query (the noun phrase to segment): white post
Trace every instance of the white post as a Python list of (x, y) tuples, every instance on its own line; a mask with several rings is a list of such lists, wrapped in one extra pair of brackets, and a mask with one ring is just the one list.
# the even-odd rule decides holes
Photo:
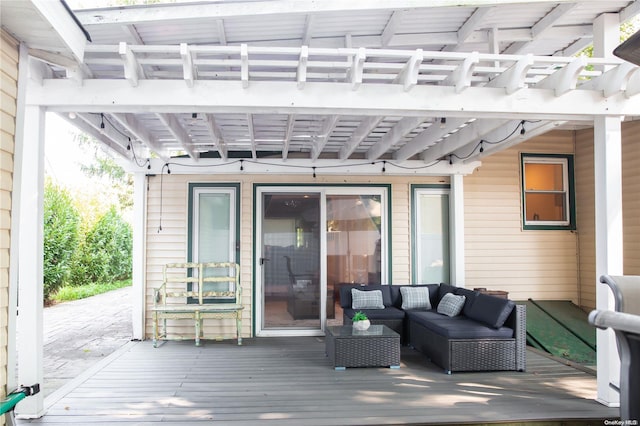
[[(613, 298), (607, 286), (599, 283), (599, 277), (604, 274), (623, 275), (623, 247), (621, 153), (621, 125), (619, 116), (594, 119), (594, 153), (596, 264), (596, 309), (601, 310), (614, 310)], [(597, 400), (603, 404), (612, 407), (619, 406), (619, 395), (609, 384), (619, 385), (620, 363), (615, 340), (615, 336), (612, 330), (597, 330)], [(619, 17), (614, 14), (603, 14), (594, 21), (594, 57), (612, 57), (612, 51), (619, 43)]]
[(28, 47), (20, 43), (19, 61), (15, 132), (14, 141), (13, 180), (11, 213), (12, 217), (11, 226), (9, 281), (9, 309), (7, 355), (7, 391), (10, 391), (16, 387), (17, 346), (16, 331), (18, 300), (18, 265), (19, 254), (18, 250), (20, 243), (19, 236), (20, 201), (22, 192), (21, 179), (23, 167), (24, 146), (23, 145), (25, 122), (24, 112), (26, 87), (29, 74), (28, 69), (29, 58), (28, 53)]
[(146, 261), (145, 255), (146, 213), (147, 185), (146, 175), (143, 173), (134, 173), (134, 180), (133, 232), (132, 263), (132, 327), (133, 339), (138, 340), (143, 340), (145, 336), (145, 292), (146, 287), (145, 282), (146, 271), (145, 267)]
[[(19, 383), (26, 385), (37, 383), (43, 385), (43, 244), (44, 215), (43, 210), (44, 186), (44, 146), (45, 112), (43, 108), (36, 106), (26, 106), (24, 117), (23, 139), (15, 142), (23, 146), (20, 200), (14, 200), (20, 203), (18, 262), (18, 315), (17, 319), (18, 349), (18, 371)], [(44, 391), (22, 401), (17, 407), (16, 412), (20, 417), (29, 418), (41, 417), (44, 413)]]
[(464, 216), (464, 197), (463, 176), (459, 174), (453, 174), (451, 178), (450, 203), (449, 202), (450, 214), (450, 228), (451, 242), (450, 253), (451, 275), (451, 284), (460, 287), (465, 287), (465, 248), (464, 241), (465, 235), (464, 231), (465, 227)]

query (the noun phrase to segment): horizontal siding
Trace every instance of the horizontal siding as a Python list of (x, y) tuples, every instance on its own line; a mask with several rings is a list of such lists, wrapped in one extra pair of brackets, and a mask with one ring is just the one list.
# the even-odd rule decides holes
[(509, 292), (509, 297), (516, 300), (537, 299), (563, 299), (578, 302), (578, 258), (576, 233), (568, 231), (558, 231), (522, 230), (520, 167), (520, 153), (573, 154), (573, 132), (554, 131), (483, 159), (482, 166), (473, 174), (464, 178), (465, 194), (465, 240), (466, 288), (481, 287)]
[[(147, 241), (146, 264), (146, 307), (153, 305), (153, 289), (159, 287), (162, 281), (162, 268), (165, 263), (185, 261), (187, 253), (187, 221), (188, 183), (193, 182), (227, 182), (240, 183), (240, 212), (241, 218), (240, 243), (241, 283), (243, 291), (243, 337), (252, 336), (253, 258), (253, 183), (258, 182), (262, 184), (283, 184), (282, 176), (250, 175), (243, 174), (229, 179), (223, 179), (219, 176), (199, 175), (181, 175), (172, 174), (162, 176), (162, 203), (160, 199), (160, 176), (150, 178), (147, 199), (147, 222), (146, 237)], [(413, 177), (357, 176), (349, 178), (349, 184), (391, 184), (391, 194), (392, 216), (391, 220), (392, 248), (390, 253), (393, 282), (411, 283), (411, 246), (409, 205), (411, 184), (433, 184), (442, 183), (443, 177), (421, 177), (419, 182)], [(235, 327), (232, 320), (205, 322), (205, 334), (231, 337), (235, 335)], [(343, 176), (322, 176), (318, 177), (291, 175), (291, 182), (314, 184), (341, 184), (346, 182)], [(170, 332), (192, 334), (192, 327), (185, 321), (170, 322)], [(147, 310), (145, 331), (147, 338), (152, 335), (151, 312)], [(157, 232), (161, 224), (162, 231)]]
[[(13, 174), (15, 123), (18, 70), (18, 43), (2, 30), (0, 36), (0, 176), (0, 382), (7, 385), (8, 377), (7, 373), (8, 335), (10, 242), (11, 216), (11, 197), (13, 186)], [(0, 391), (0, 397), (6, 395), (6, 386), (1, 386)]]

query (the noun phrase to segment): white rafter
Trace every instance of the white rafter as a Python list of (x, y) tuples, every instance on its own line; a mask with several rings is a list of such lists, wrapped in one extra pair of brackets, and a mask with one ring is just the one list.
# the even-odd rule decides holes
[(518, 54), (530, 44), (534, 40), (544, 38), (545, 34), (549, 32), (557, 22), (577, 6), (575, 3), (567, 3), (558, 5), (544, 17), (531, 27), (531, 34), (532, 40), (527, 42), (514, 43), (505, 53), (510, 54)]
[(311, 160), (315, 162), (318, 159), (337, 124), (339, 119), (338, 115), (333, 115), (326, 117), (324, 122), (320, 130), (320, 135), (313, 140), (314, 144), (311, 150)]
[(183, 73), (184, 79), (188, 87), (193, 87), (195, 78), (196, 78), (195, 73), (192, 56), (188, 46), (186, 43), (180, 43), (180, 55), (182, 59)]
[(124, 70), (124, 77), (133, 87), (137, 86), (140, 78), (145, 78), (144, 72), (138, 62), (137, 58), (132, 52), (129, 46), (124, 42), (119, 43), (118, 51), (120, 56), (123, 62)]
[(374, 145), (367, 151), (366, 158), (373, 161), (379, 158), (396, 145), (399, 141), (422, 123), (426, 119), (423, 117), (405, 117), (399, 121)]
[(217, 125), (214, 117), (210, 114), (204, 114), (204, 121), (212, 141), (216, 148), (222, 160), (227, 160), (228, 156), (228, 152), (227, 147), (222, 137), (221, 131)]
[(60, 114), (60, 116), (66, 119), (72, 124), (101, 142), (118, 154), (126, 158), (131, 158), (131, 155), (128, 153), (126, 148), (129, 142), (127, 138), (118, 132), (107, 122), (105, 122), (105, 128), (101, 128), (102, 118), (100, 115), (94, 114), (77, 114), (76, 119), (72, 120), (68, 119), (68, 115)]
[(257, 151), (255, 133), (253, 118), (253, 114), (246, 114), (250, 143), (251, 148), (252, 158), (257, 158)]
[(128, 131), (133, 137), (132, 139), (137, 139), (146, 146), (149, 150), (153, 152), (161, 158), (165, 160), (169, 159), (169, 154), (162, 146), (135, 117), (134, 114), (126, 113), (117, 113), (109, 115), (114, 119)]
[(174, 136), (177, 141), (181, 146), (189, 155), (194, 161), (197, 161), (199, 157), (197, 153), (193, 149), (189, 135), (187, 133), (177, 119), (172, 115), (165, 113), (157, 113), (157, 115), (160, 120), (168, 129), (170, 133)]
[(288, 156), (290, 141), (295, 123), (295, 116), (289, 115), (287, 119), (287, 124), (283, 140), (282, 155), (282, 160), (286, 160)]

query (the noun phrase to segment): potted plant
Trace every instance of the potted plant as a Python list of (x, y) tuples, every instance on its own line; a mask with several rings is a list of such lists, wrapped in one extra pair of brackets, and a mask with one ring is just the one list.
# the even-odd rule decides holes
[(370, 327), (370, 322), (366, 314), (361, 311), (357, 311), (354, 315), (352, 319), (353, 324), (353, 328), (357, 330), (366, 330)]

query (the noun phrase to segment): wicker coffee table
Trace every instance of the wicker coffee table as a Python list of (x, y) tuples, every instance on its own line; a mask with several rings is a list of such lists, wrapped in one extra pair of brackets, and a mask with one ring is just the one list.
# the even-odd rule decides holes
[(336, 370), (344, 370), (348, 367), (381, 367), (400, 368), (400, 335), (385, 325), (371, 325), (368, 330), (359, 331), (350, 326), (330, 326), (326, 328), (326, 335), (325, 339), (326, 353)]

